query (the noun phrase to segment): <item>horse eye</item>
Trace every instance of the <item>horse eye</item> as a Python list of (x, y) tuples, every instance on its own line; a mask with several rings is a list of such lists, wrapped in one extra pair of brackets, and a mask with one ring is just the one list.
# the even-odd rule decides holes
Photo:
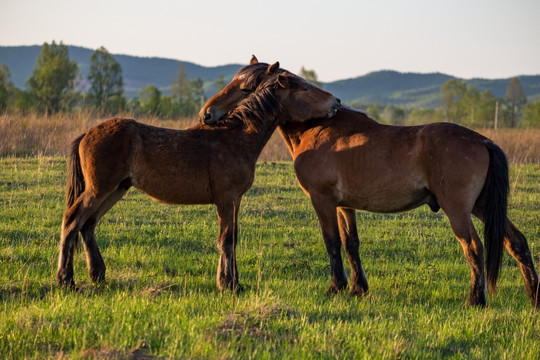
[(242, 88), (241, 91), (245, 93), (251, 93), (251, 90), (248, 88)]

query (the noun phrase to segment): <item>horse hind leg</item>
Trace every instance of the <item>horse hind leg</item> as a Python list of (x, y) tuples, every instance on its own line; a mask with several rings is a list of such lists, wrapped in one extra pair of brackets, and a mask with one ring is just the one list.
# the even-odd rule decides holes
[(359, 240), (356, 223), (356, 209), (344, 208), (339, 207), (337, 212), (338, 216), (338, 222), (342, 243), (348, 258), (351, 270), (351, 280), (350, 293), (354, 295), (364, 296), (368, 290), (368, 285), (364, 270), (359, 255)]
[(504, 244), (507, 250), (518, 263), (525, 283), (525, 288), (532, 305), (536, 310), (540, 305), (540, 286), (538, 276), (536, 272), (532, 256), (525, 236), (513, 225), (511, 221), (507, 219), (507, 228), (504, 240)]
[(99, 282), (104, 281), (105, 275), (106, 267), (96, 241), (95, 238), (95, 228), (101, 217), (109, 211), (124, 195), (127, 191), (128, 188), (121, 185), (118, 189), (108, 196), (99, 207), (95, 213), (86, 221), (80, 231), (86, 256), (88, 274), (93, 282)]
[(81, 194), (70, 208), (66, 210), (63, 218), (61, 239), (59, 249), (59, 256), (57, 273), (56, 277), (57, 281), (60, 286), (74, 286), (73, 273), (73, 260), (75, 247), (78, 238), (78, 234), (81, 230), (86, 222), (94, 213), (101, 204), (103, 200), (96, 197), (87, 190)]
[(469, 305), (486, 306), (486, 291), (484, 271), (484, 252), (482, 243), (474, 227), (470, 214), (453, 215), (447, 213), (454, 233), (463, 248), (464, 254), (469, 264), (471, 273), (471, 279)]

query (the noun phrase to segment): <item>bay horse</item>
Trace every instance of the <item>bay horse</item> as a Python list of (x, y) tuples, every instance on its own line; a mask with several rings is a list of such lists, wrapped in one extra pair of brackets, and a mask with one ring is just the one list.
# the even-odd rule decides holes
[[(74, 286), (73, 273), (74, 248), (80, 232), (83, 242), (89, 275), (92, 281), (104, 281), (106, 268), (95, 239), (95, 228), (100, 218), (112, 208), (132, 186), (156, 200), (172, 204), (216, 204), (219, 223), (218, 245), (220, 254), (217, 272), (217, 289), (236, 289), (238, 284), (238, 274), (235, 254), (238, 213), (242, 195), (252, 186), (257, 158), (279, 122), (300, 122), (316, 117), (334, 116), (339, 106), (339, 100), (329, 93), (312, 86), (308, 93), (298, 86), (294, 78), (283, 73), (264, 84), (258, 84), (259, 88), (240, 102), (237, 112), (225, 122), (217, 126), (198, 124), (186, 130), (174, 130), (145, 125), (132, 119), (118, 118), (110, 119), (88, 130), (73, 141), (68, 159), (68, 177), (66, 189), (66, 205), (63, 219), (57, 275), (57, 282), (62, 286)], [(264, 73), (272, 77), (279, 68), (279, 63), (265, 66)]]
[[(502, 150), (490, 140), (467, 128), (452, 123), (440, 123), (417, 126), (392, 126), (379, 124), (363, 112), (343, 106), (332, 119), (320, 119), (293, 124), (280, 124), (278, 128), (293, 158), (295, 172), (302, 189), (310, 198), (318, 218), (331, 264), (331, 279), (330, 292), (337, 292), (346, 288), (347, 280), (341, 257), (341, 243), (347, 254), (351, 270), (351, 293), (363, 296), (369, 289), (359, 254), (359, 241), (356, 224), (356, 209), (379, 213), (393, 213), (405, 211), (427, 204), (434, 212), (443, 209), (470, 265), (471, 278), (469, 304), (486, 306), (484, 266), (486, 266), (489, 293), (494, 294), (502, 258), (503, 244), (519, 264), (529, 298), (535, 309), (539, 304), (539, 285), (538, 278), (526, 239), (507, 217), (507, 202), (509, 185), (507, 160)], [(246, 86), (241, 77), (235, 77), (228, 85), (205, 104), (199, 115), (201, 120), (211, 125), (234, 108), (249, 92), (244, 91)], [(243, 72), (264, 81), (268, 77), (260, 69), (265, 67), (254, 56)], [(484, 248), (473, 225), (471, 213), (484, 222), (486, 255), (484, 261)], [(290, 74), (287, 70), (279, 69), (284, 73)]]

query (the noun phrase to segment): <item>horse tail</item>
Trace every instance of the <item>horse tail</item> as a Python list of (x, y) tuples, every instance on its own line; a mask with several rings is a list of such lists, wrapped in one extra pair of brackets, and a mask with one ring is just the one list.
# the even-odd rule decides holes
[(486, 259), (488, 290), (491, 295), (495, 293), (497, 279), (499, 274), (502, 263), (504, 237), (507, 229), (507, 211), (509, 188), (508, 163), (504, 152), (495, 144), (491, 140), (486, 140), (485, 145), (489, 154), (489, 165), (487, 173), (486, 181), (484, 185), (484, 193), (486, 201), (484, 209), (483, 218), (485, 227), (484, 234), (486, 253)]
[(66, 212), (74, 204), (77, 199), (85, 190), (85, 183), (80, 160), (79, 149), (80, 143), (86, 134), (82, 134), (71, 143), (71, 149), (67, 161), (67, 169), (68, 175), (65, 195), (66, 197)]

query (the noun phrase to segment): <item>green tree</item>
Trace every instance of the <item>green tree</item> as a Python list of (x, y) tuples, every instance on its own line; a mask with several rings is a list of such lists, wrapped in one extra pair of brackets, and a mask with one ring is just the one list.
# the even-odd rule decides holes
[(123, 95), (123, 85), (122, 70), (120, 65), (108, 52), (104, 47), (100, 47), (90, 56), (90, 68), (88, 78), (91, 84), (89, 93), (91, 100), (100, 111), (111, 110), (118, 110), (126, 101), (122, 101)]
[(9, 99), (13, 85), (11, 81), (11, 75), (9, 69), (6, 65), (2, 64), (0, 67), (0, 113), (5, 112), (7, 108)]
[(184, 70), (184, 66), (182, 62), (178, 61), (178, 73), (176, 79), (172, 82), (171, 87), (171, 92), (173, 97), (180, 103), (186, 100), (189, 96), (190, 88), (189, 90), (190, 85), (188, 80), (187, 75)]
[(322, 87), (322, 83), (318, 81), (318, 77), (315, 71), (316, 70), (309, 70), (305, 69), (302, 65), (302, 67), (300, 71), (299, 76), (319, 87)]
[(462, 100), (465, 97), (467, 90), (466, 84), (462, 81), (454, 78), (447, 81), (441, 88), (441, 92), (442, 98), (441, 105), (445, 113), (447, 122), (462, 123), (466, 114), (465, 108), (466, 106)]
[(423, 109), (415, 108), (410, 113), (407, 118), (406, 125), (419, 125), (424, 124), (444, 121), (446, 115), (443, 110), (439, 109)]
[(510, 109), (510, 127), (516, 127), (523, 110), (523, 109), (527, 102), (527, 98), (525, 95), (517, 77), (513, 77), (510, 81), (506, 90), (505, 98), (508, 102), (508, 105)]
[(405, 119), (405, 112), (402, 108), (391, 105), (387, 105), (384, 109), (381, 114), (381, 120), (385, 123), (393, 125), (404, 125)]
[(370, 104), (366, 109), (367, 114), (372, 118), (378, 121), (380, 121), (380, 105), (378, 104)]
[(197, 79), (192, 79), (190, 82), (190, 94), (191, 100), (196, 107), (201, 107), (203, 106), (206, 99), (205, 100), (204, 87), (204, 82), (199, 78), (195, 78)]
[(464, 95), (462, 101), (462, 106), (464, 114), (463, 118), (461, 120), (460, 124), (471, 127), (475, 125), (475, 115), (477, 115), (477, 110), (480, 105), (480, 95), (478, 91), (475, 87), (467, 87)]
[(157, 88), (149, 84), (147, 87), (140, 89), (138, 93), (138, 97), (140, 104), (141, 111), (145, 113), (154, 115), (158, 116), (161, 115), (160, 109), (161, 95), (161, 91)]
[(60, 111), (62, 107), (67, 105), (66, 99), (73, 88), (73, 83), (77, 75), (78, 69), (77, 64), (69, 59), (68, 50), (66, 46), (61, 43), (57, 44), (53, 41), (50, 45), (45, 42), (38, 57), (31, 77), (27, 83), (31, 95), (36, 99), (38, 106), (49, 114)]
[(540, 128), (540, 99), (539, 99), (533, 103), (529, 104), (524, 108), (523, 115), (523, 121), (522, 125), (527, 128)]
[(185, 73), (183, 63), (179, 61), (178, 75), (171, 85), (172, 109), (171, 114), (177, 114), (177, 116), (190, 116), (196, 114), (205, 101), (204, 88), (204, 84), (201, 78), (192, 79), (188, 79), (188, 75)]
[(494, 96), (488, 89), (483, 92), (479, 94), (479, 103), (475, 111), (474, 120), (471, 126), (478, 127), (482, 127), (484, 128), (493, 126), (495, 116), (496, 106), (497, 99)]
[(214, 82), (214, 86), (216, 90), (216, 93), (221, 91), (226, 86), (225, 79), (223, 75), (220, 75), (216, 81)]

